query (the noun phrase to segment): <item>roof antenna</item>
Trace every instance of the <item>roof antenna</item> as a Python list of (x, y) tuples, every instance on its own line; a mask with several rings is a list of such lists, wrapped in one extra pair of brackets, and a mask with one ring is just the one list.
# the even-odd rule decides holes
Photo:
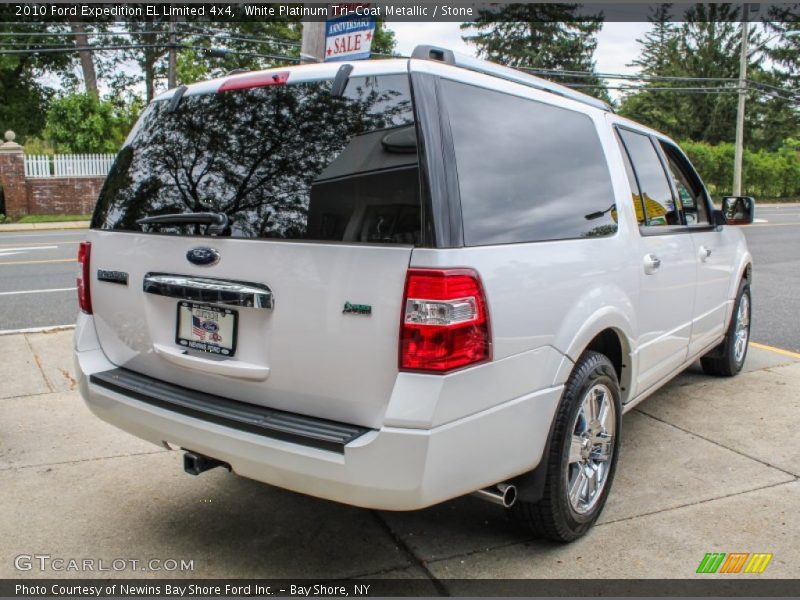
[(353, 66), (349, 64), (344, 64), (338, 70), (334, 79), (331, 91), (331, 97), (342, 97), (349, 80), (350, 75), (353, 70)]
[(177, 108), (183, 96), (188, 88), (186, 85), (182, 85), (176, 89), (170, 101), (168, 108), (168, 112), (174, 112)]

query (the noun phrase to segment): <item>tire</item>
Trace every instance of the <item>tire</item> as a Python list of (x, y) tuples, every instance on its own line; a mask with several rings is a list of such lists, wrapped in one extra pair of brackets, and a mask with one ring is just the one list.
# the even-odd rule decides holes
[(740, 284), (731, 320), (724, 341), (701, 359), (701, 365), (706, 374), (723, 377), (730, 377), (739, 373), (743, 367), (749, 346), (751, 311), (752, 304), (749, 284), (745, 279)]
[[(543, 459), (548, 461), (546, 478), (542, 499), (534, 503), (519, 500), (512, 508), (511, 515), (521, 527), (541, 537), (560, 542), (573, 541), (586, 533), (598, 518), (609, 494), (615, 471), (619, 448), (619, 437), (621, 418), (620, 389), (615, 369), (607, 357), (594, 351), (586, 351), (577, 362), (565, 387), (555, 418), (548, 453)], [(596, 419), (586, 419), (585, 415), (590, 414), (593, 406)], [(569, 489), (578, 492), (570, 496)], [(595, 492), (590, 491), (594, 480)]]

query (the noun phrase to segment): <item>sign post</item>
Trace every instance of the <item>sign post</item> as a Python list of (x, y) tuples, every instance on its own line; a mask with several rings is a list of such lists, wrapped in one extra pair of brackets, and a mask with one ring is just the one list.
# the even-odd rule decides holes
[(358, 7), (364, 8), (368, 7), (369, 3), (358, 3), (356, 4), (347, 4), (331, 5), (341, 7), (329, 13), (342, 15), (327, 20), (325, 24), (325, 51), (324, 62), (366, 59), (370, 57), (371, 47), (375, 29), (375, 18), (361, 15)]

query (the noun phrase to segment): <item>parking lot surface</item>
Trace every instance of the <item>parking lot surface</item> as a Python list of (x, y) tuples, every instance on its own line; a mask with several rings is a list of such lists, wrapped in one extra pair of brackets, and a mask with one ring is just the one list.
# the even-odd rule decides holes
[(182, 455), (138, 440), (96, 419), (83, 405), (71, 374), (71, 331), (0, 336), (0, 408), (0, 496), (0, 577), (97, 577), (99, 573), (17, 570), (15, 556), (43, 554), (66, 559), (192, 561), (192, 569), (163, 572), (133, 568), (103, 573), (102, 577), (313, 578), (390, 577), (429, 580), (432, 593), (452, 591), (457, 578), (692, 578), (706, 552), (766, 552), (774, 555), (763, 574), (736, 577), (800, 578), (800, 510), (800, 453), (796, 425), (800, 420), (800, 356), (751, 347), (744, 374), (732, 379), (714, 379), (692, 368), (623, 418), (621, 458), (611, 497), (599, 523), (586, 537), (568, 546), (544, 542), (516, 532), (500, 508), (469, 496), (411, 513), (378, 512), (340, 505), (248, 481), (218, 468), (195, 478), (182, 472)]

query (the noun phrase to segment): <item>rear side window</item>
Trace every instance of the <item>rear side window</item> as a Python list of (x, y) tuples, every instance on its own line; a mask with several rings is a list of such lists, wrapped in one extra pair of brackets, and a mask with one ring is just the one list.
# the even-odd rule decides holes
[(638, 133), (625, 129), (619, 129), (619, 133), (627, 150), (635, 172), (643, 201), (647, 226), (681, 225), (680, 216), (680, 207), (676, 207), (666, 172), (654, 146), (649, 136)]
[(329, 80), (184, 96), (176, 110), (170, 111), (169, 101), (154, 103), (142, 118), (131, 143), (121, 151), (101, 193), (92, 226), (100, 229), (185, 235), (203, 235), (206, 225), (139, 225), (136, 220), (149, 216), (195, 212), (225, 213), (230, 220), (232, 237), (408, 244), (420, 244), (421, 220), (416, 138), (408, 75), (350, 78), (343, 97), (331, 97)]
[(466, 246), (606, 236), (617, 231), (615, 201), (611, 181), (602, 147), (592, 120), (584, 114), (519, 97), (443, 79), (442, 90), (450, 122), (455, 150)]

